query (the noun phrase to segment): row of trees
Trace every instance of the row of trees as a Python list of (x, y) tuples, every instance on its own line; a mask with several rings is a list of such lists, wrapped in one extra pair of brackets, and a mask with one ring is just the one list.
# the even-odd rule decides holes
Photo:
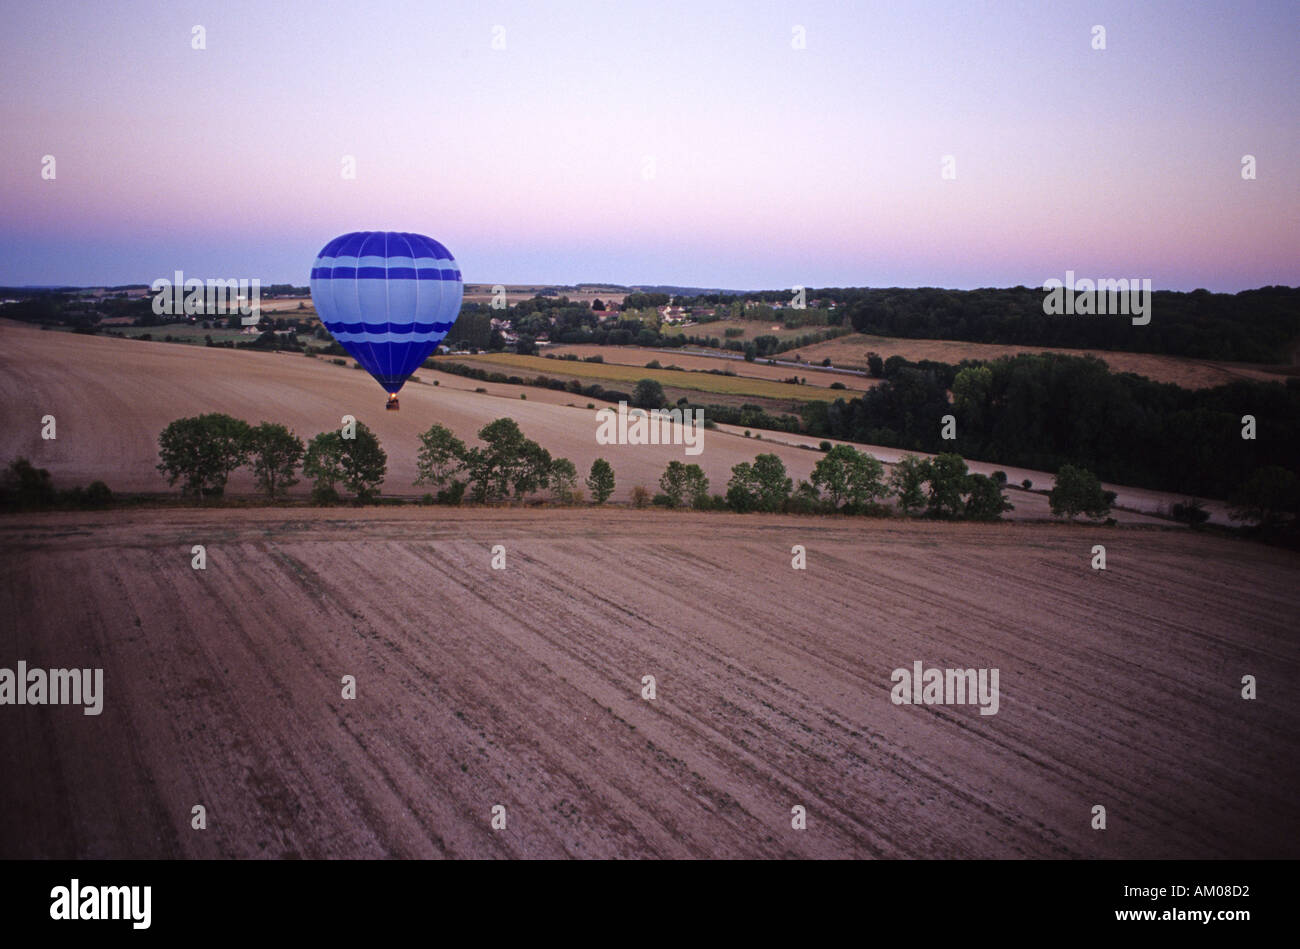
[(97, 480), (83, 488), (79, 485), (66, 489), (56, 489), (49, 470), (35, 467), (26, 457), (18, 457), (0, 472), (0, 510), (33, 510), (59, 507), (76, 509), (105, 507), (113, 500), (112, 492), (103, 481)]
[[(489, 423), (477, 432), (482, 446), (468, 446), (444, 425), (436, 424), (420, 436), (421, 445), (417, 457), (417, 485), (429, 485), (437, 490), (436, 500), (442, 503), (458, 504), (467, 494), (475, 503), (491, 503), (511, 498), (518, 500), (540, 490), (549, 490), (558, 502), (568, 504), (582, 500), (582, 495), (577, 486), (578, 472), (574, 463), (566, 458), (555, 458), (537, 442), (527, 438), (514, 420), (507, 417)], [(615, 485), (614, 471), (605, 459), (595, 459), (585, 483), (595, 503), (602, 504), (612, 495)]]
[(752, 461), (734, 465), (724, 494), (709, 495), (709, 480), (699, 465), (671, 461), (658, 483), (662, 492), (654, 497), (654, 503), (670, 508), (727, 509), (738, 512), (835, 513), (874, 515), (888, 515), (887, 500), (892, 497), (904, 513), (946, 519), (998, 520), (1004, 512), (1014, 509), (1002, 492), (1007, 479), (1001, 471), (994, 477), (970, 473), (962, 457), (948, 453), (929, 460), (907, 454), (886, 474), (884, 465), (874, 457), (844, 444), (830, 448), (814, 467), (809, 480), (794, 482), (780, 457), (773, 453), (760, 454)]
[[(895, 493), (904, 512), (951, 518), (995, 519), (1010, 508), (996, 480), (967, 472), (965, 461), (952, 453), (925, 461), (909, 455), (896, 465), (888, 481), (880, 460), (842, 444), (831, 449), (817, 462), (809, 481), (795, 487), (778, 455), (762, 454), (733, 468), (725, 496), (709, 497), (709, 482), (699, 465), (672, 461), (661, 478), (659, 503), (669, 507), (723, 507), (738, 511), (777, 511), (882, 513), (881, 501)], [(298, 481), (298, 469), (314, 481), (312, 497), (317, 504), (338, 501), (342, 487), (362, 502), (376, 497), (386, 474), (387, 456), (373, 432), (360, 421), (316, 435), (306, 444), (284, 425), (267, 421), (255, 426), (226, 415), (216, 413), (175, 420), (160, 434), (160, 471), (185, 494), (202, 498), (222, 495), (231, 472), (249, 466), (259, 487), (273, 500)], [(552, 457), (549, 451), (525, 435), (513, 418), (498, 418), (478, 431), (479, 445), (469, 446), (444, 425), (434, 424), (420, 436), (416, 484), (434, 488), (438, 503), (458, 504), (466, 497), (478, 504), (520, 499), (546, 489), (562, 504), (581, 500), (576, 466), (569, 459)], [(595, 504), (606, 502), (616, 488), (613, 468), (603, 459), (595, 460), (585, 482)]]
[(307, 445), (285, 425), (265, 421), (256, 426), (222, 413), (211, 413), (172, 421), (159, 436), (159, 469), (173, 486), (180, 480), (183, 495), (204, 498), (221, 496), (232, 472), (242, 467), (249, 466), (260, 489), (273, 501), (298, 482), (298, 468), (314, 480), (313, 501), (326, 502), (338, 499), (340, 486), (350, 491), (361, 501), (377, 496), (386, 471), (387, 457), (374, 433), (360, 421), (345, 429), (319, 433)]
[[(241, 467), (249, 467), (259, 488), (273, 501), (298, 482), (298, 470), (313, 481), (312, 501), (332, 504), (347, 490), (359, 503), (377, 498), (387, 470), (387, 455), (375, 434), (363, 422), (351, 421), (342, 427), (317, 434), (306, 444), (283, 424), (263, 422), (255, 426), (219, 412), (172, 421), (159, 436), (159, 469), (173, 485), (180, 481), (183, 495), (204, 498), (221, 496), (231, 474)], [(520, 498), (548, 488), (562, 504), (581, 500), (576, 466), (567, 458), (553, 458), (545, 448), (525, 437), (514, 419), (500, 417), (477, 432), (482, 445), (469, 447), (445, 426), (436, 424), (420, 436), (416, 484), (435, 487), (437, 502), (458, 504), (467, 495), (478, 504)], [(606, 502), (615, 488), (614, 469), (603, 459), (596, 459), (585, 482), (596, 504)]]
[[(795, 484), (778, 455), (767, 453), (733, 467), (724, 494), (709, 495), (709, 480), (700, 466), (672, 460), (663, 474), (652, 502), (666, 507), (812, 513), (884, 514), (891, 497), (905, 514), (945, 519), (996, 520), (1014, 507), (1005, 498), (1006, 475), (1000, 471), (988, 476), (969, 472), (964, 458), (953, 452), (929, 458), (905, 454), (887, 473), (881, 461), (848, 445), (823, 445), (825, 451), (807, 480)], [(313, 480), (312, 501), (332, 504), (347, 490), (359, 503), (377, 498), (387, 470), (387, 456), (374, 433), (361, 421), (316, 435), (306, 444), (284, 425), (268, 422), (256, 425), (215, 413), (173, 421), (160, 436), (160, 470), (187, 495), (202, 498), (220, 496), (232, 472), (247, 465), (260, 489), (273, 501), (298, 481), (298, 470)], [(513, 418), (499, 418), (478, 431), (480, 445), (468, 446), (447, 427), (436, 423), (420, 436), (416, 483), (437, 490), (425, 499), (447, 504), (518, 501), (543, 490), (564, 505), (583, 501), (577, 466), (526, 437)], [(1273, 465), (1260, 470), (1230, 498), (1234, 518), (1276, 528), (1293, 522), (1300, 505), (1300, 481), (1294, 473)], [(103, 506), (112, 494), (102, 483), (56, 495), (48, 473), (19, 458), (0, 478), (0, 507)], [(1065, 464), (1058, 472), (1048, 500), (1056, 516), (1106, 518), (1115, 497), (1089, 469)], [(595, 459), (584, 482), (595, 504), (604, 504), (615, 492), (615, 473), (606, 459)], [(1196, 502), (1176, 505), (1175, 515), (1196, 525), (1206, 518)], [(632, 497), (637, 506), (652, 499), (641, 487)]]

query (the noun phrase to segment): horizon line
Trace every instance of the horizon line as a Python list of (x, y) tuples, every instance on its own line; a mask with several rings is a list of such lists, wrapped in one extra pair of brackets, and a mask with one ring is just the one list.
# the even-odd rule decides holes
[[(794, 292), (793, 287), (739, 288), (705, 287), (667, 283), (622, 284), (613, 282), (585, 281), (574, 283), (550, 283), (538, 281), (522, 281), (511, 283), (479, 281), (461, 281), (465, 287), (491, 287), (495, 286), (552, 289), (606, 288), (616, 291), (647, 292), (661, 287), (697, 291), (701, 294), (739, 294)], [(1003, 286), (985, 285), (964, 287), (933, 284), (908, 285), (842, 284), (827, 284), (803, 287), (808, 291), (841, 289), (880, 290), (938, 290), (962, 292), (973, 292), (981, 290), (1049, 290), (1045, 286), (1017, 284)], [(124, 283), (52, 284), (20, 284), (0, 282), (0, 289), (31, 291), (121, 290), (152, 287), (153, 281)], [(1152, 286), (1150, 292), (1205, 293), (1230, 295), (1276, 288), (1300, 290), (1300, 284), (1269, 283), (1237, 290), (1213, 290), (1200, 286), (1189, 289)], [(300, 284), (291, 281), (244, 278), (259, 281), (259, 286), (284, 286), (309, 288), (310, 281)], [(231, 278), (209, 277), (194, 279), (214, 280)], [(1082, 277), (1089, 280), (1113, 278)]]

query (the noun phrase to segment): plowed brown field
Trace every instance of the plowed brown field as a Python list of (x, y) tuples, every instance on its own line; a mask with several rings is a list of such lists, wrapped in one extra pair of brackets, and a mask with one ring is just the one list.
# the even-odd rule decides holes
[[(13, 515), (0, 519), (0, 666), (104, 668), (104, 712), (96, 718), (71, 707), (0, 706), (0, 857), (497, 857), (509, 856), (734, 857), (1300, 857), (1300, 713), (1296, 554), (1182, 531), (1020, 524), (986, 525), (616, 511), (406, 510), (191, 510)], [(970, 706), (894, 706), (889, 674), (917, 659), (929, 666), (1000, 669), (1000, 711), (988, 717)], [(1107, 545), (1108, 570), (1089, 569), (1090, 548)], [(1242, 674), (1258, 677), (1259, 699), (1240, 697)], [(807, 570), (791, 569), (793, 544), (807, 546)], [(192, 545), (206, 545), (207, 570), (191, 569)], [(1090, 829), (1093, 805), (1107, 807), (1107, 830)], [(207, 808), (208, 829), (190, 829), (193, 805)], [(791, 829), (792, 806), (807, 807), (807, 830)], [(340, 697), (342, 676), (356, 676), (357, 698)], [(490, 569), (494, 544), (505, 546), (506, 569)], [(496, 804), (506, 806), (506, 828), (488, 825)], [(645, 675), (656, 677), (657, 698), (640, 697)]]

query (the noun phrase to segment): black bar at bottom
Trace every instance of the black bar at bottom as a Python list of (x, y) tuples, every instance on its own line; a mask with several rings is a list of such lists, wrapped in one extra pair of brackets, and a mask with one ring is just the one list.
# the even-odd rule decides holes
[[(13, 861), (0, 863), (0, 912), (6, 936), (23, 932), (96, 938), (218, 937), (268, 933), (331, 938), (376, 935), (409, 927), (432, 935), (495, 934), (521, 925), (536, 935), (555, 934), (637, 939), (751, 931), (771, 937), (772, 927), (792, 925), (805, 936), (838, 930), (874, 937), (885, 933), (914, 938), (987, 935), (1091, 932), (1184, 935), (1196, 930), (1228, 938), (1284, 923), (1290, 913), (1283, 906), (1296, 870), (1293, 862), (1202, 861), (1096, 862), (518, 862), (328, 861), (300, 862)], [(78, 915), (118, 913), (119, 919), (52, 918), (72, 915), (73, 880), (77, 880)], [(101, 888), (148, 886), (148, 927), (144, 929), (144, 890), (106, 892)], [(1246, 911), (1248, 918), (1221, 917)]]

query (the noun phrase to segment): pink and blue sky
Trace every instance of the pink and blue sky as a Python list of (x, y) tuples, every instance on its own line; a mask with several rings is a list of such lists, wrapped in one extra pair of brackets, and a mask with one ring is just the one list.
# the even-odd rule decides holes
[[(6, 4), (0, 19), (0, 284), (122, 284), (164, 276), (243, 277), (304, 285), (319, 248), (343, 231), (377, 229), (423, 232), (452, 249), (468, 282), (668, 284), (736, 288), (845, 285), (958, 287), (1036, 285), (1053, 276), (1149, 277), (1157, 288), (1230, 290), (1300, 282), (1300, 3), (1077, 2), (787, 3), (632, 2), (435, 4), (390, 0), (377, 4), (314, 2)], [(1257, 180), (1241, 179), (1242, 155), (1256, 156)], [(1106, 50), (1092, 49), (1092, 26), (1106, 27)], [(956, 180), (941, 179), (942, 156), (955, 158)], [(191, 49), (193, 26), (205, 27), (206, 50)], [(42, 156), (55, 156), (56, 179), (42, 179)], [(341, 175), (345, 155), (356, 156), (356, 180)], [(796, 26), (805, 28), (806, 49), (791, 48)]]

